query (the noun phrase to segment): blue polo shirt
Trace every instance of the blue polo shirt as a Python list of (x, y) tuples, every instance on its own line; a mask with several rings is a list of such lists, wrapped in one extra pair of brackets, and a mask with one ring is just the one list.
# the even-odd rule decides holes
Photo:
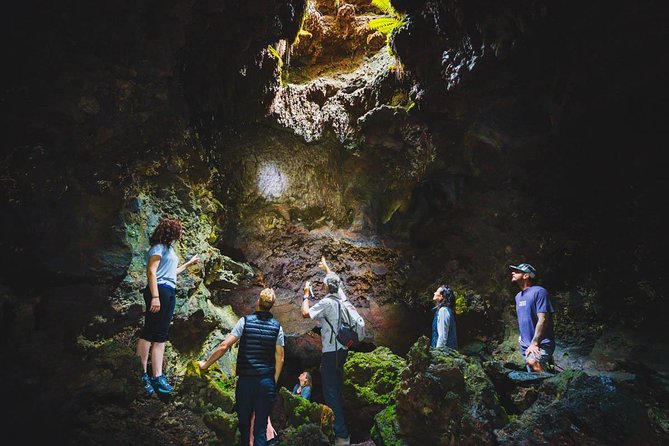
[[(523, 352), (528, 348), (533, 338), (538, 318), (538, 313), (554, 313), (554, 309), (549, 297), (546, 289), (537, 285), (533, 285), (518, 293), (515, 298), (519, 329), (519, 342)], [(540, 344), (543, 347), (554, 348), (554, 337), (552, 324), (547, 330)]]

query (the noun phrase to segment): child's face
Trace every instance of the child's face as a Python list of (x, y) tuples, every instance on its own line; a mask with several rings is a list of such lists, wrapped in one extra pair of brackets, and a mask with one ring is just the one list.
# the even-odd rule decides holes
[(306, 372), (301, 373), (298, 378), (301, 386), (303, 386), (307, 385), (308, 380), (307, 377)]

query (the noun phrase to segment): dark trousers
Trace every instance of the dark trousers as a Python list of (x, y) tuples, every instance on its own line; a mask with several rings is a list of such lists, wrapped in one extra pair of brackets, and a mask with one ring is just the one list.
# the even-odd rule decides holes
[(161, 307), (158, 313), (150, 313), (150, 310), (152, 297), (148, 285), (144, 290), (143, 294), (145, 302), (145, 323), (139, 338), (152, 342), (165, 342), (169, 339), (170, 325), (172, 321), (176, 303), (176, 290), (166, 286), (158, 285), (158, 289)]
[(324, 399), (326, 405), (332, 409), (334, 414), (334, 430), (336, 437), (343, 438), (349, 437), (344, 415), (342, 399), (343, 373), (343, 369), (347, 356), (348, 350), (341, 349), (336, 352), (327, 352), (322, 354), (320, 370), (321, 374)]
[(253, 433), (254, 437), (254, 441), (253, 446), (265, 446), (267, 443), (266, 433), (267, 427), (267, 422), (276, 393), (276, 389), (274, 377), (265, 375), (265, 376), (239, 376), (236, 387), (236, 409), (237, 413), (242, 446), (249, 446), (251, 419), (255, 411), (255, 417)]

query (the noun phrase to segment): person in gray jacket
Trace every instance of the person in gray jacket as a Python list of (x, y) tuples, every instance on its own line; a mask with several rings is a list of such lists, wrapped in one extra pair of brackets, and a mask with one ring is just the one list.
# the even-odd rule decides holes
[(342, 391), (343, 386), (344, 368), (348, 353), (348, 348), (337, 340), (335, 328), (340, 317), (340, 306), (346, 299), (342, 284), (341, 278), (329, 268), (324, 258), (321, 258), (321, 267), (325, 268), (326, 274), (324, 280), (328, 293), (325, 297), (311, 306), (311, 287), (308, 280), (304, 285), (304, 298), (302, 302), (301, 311), (303, 317), (327, 323), (321, 325), (322, 356), (320, 368), (324, 400), (326, 405), (332, 409), (334, 416), (333, 426), (335, 434), (334, 446), (345, 446), (350, 445), (350, 437), (344, 414)]

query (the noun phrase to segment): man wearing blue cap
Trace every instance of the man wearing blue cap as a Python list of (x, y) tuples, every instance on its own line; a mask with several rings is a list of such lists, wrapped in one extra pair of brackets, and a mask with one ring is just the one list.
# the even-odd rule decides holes
[(529, 371), (538, 372), (545, 372), (549, 365), (553, 364), (553, 354), (555, 347), (552, 316), (554, 309), (546, 289), (538, 285), (533, 285), (533, 280), (536, 276), (536, 270), (532, 265), (525, 263), (517, 265), (510, 265), (511, 275), (511, 280), (519, 286), (521, 291), (515, 297), (516, 309), (519, 327), (519, 341), (521, 353)]

